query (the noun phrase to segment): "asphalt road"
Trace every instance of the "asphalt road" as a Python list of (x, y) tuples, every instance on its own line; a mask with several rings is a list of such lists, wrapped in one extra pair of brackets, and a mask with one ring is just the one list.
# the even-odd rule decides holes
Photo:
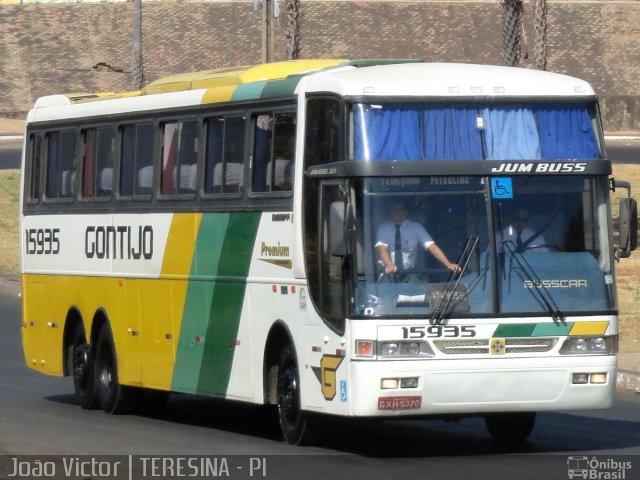
[[(294, 447), (281, 442), (269, 411), (259, 407), (182, 395), (171, 396), (165, 412), (155, 417), (138, 415), (110, 416), (100, 411), (84, 411), (77, 405), (70, 379), (48, 377), (27, 369), (23, 360), (19, 335), (20, 303), (18, 297), (0, 292), (0, 399), (0, 454), (11, 455), (244, 455), (268, 457), (267, 478), (323, 479), (327, 478), (368, 479), (407, 478), (442, 479), (512, 478), (527, 479), (567, 479), (567, 456), (594, 456), (603, 461), (618, 455), (636, 455), (632, 469), (627, 471), (625, 479), (640, 478), (640, 412), (640, 394), (621, 393), (614, 408), (606, 411), (542, 413), (528, 443), (519, 449), (505, 450), (492, 443), (481, 419), (468, 419), (455, 424), (438, 421), (373, 422), (332, 421), (323, 440), (314, 447)], [(231, 461), (248, 461), (243, 457), (230, 457)]]
[(22, 149), (22, 140), (0, 140), (0, 169), (16, 169), (20, 168)]

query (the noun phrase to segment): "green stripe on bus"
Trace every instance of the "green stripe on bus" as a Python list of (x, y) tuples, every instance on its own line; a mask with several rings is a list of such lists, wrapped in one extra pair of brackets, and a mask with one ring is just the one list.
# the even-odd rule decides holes
[(296, 88), (302, 77), (300, 76), (294, 76), (285, 79), (270, 81), (266, 84), (261, 93), (261, 98), (273, 97), (292, 96)]
[(492, 337), (530, 337), (537, 324), (500, 324), (494, 333)]
[(180, 334), (178, 341), (172, 384), (172, 390), (196, 393), (204, 349), (204, 341), (208, 324), (213, 294), (214, 284), (210, 281), (198, 280), (199, 276), (215, 277), (218, 267), (229, 219), (229, 213), (203, 215), (197, 237), (191, 267), (189, 284), (186, 295)]
[(217, 272), (218, 279), (214, 287), (202, 360), (197, 389), (197, 393), (225, 395), (228, 387), (233, 362), (234, 350), (233, 342), (237, 337), (246, 289), (246, 281), (249, 270), (261, 214), (253, 213), (234, 213), (230, 214)]
[(237, 85), (239, 86), (233, 92), (231, 100), (234, 101), (246, 100), (260, 98), (262, 91), (267, 83), (266, 81), (260, 81), (262, 82), (257, 82)]
[(535, 337), (548, 336), (564, 336), (568, 335), (570, 331), (574, 324), (573, 322), (564, 324), (558, 323), (543, 323), (537, 324), (533, 331), (531, 336)]

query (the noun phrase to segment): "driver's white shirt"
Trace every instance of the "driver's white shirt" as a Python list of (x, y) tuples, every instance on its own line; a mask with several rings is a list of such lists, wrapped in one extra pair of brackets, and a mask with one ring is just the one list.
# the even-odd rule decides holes
[[(547, 244), (542, 234), (537, 235), (531, 242), (527, 244), (527, 241), (535, 234), (534, 230), (528, 227), (524, 227), (521, 231), (520, 235), (522, 242), (526, 244), (525, 249), (535, 249), (534, 251), (539, 253), (548, 252), (548, 248), (543, 246)], [(503, 248), (503, 243), (510, 242), (514, 250), (515, 250), (517, 243), (517, 230), (511, 225), (502, 230), (501, 234), (497, 233), (497, 247), (498, 253), (505, 251), (509, 251), (508, 247)]]
[[(415, 267), (417, 253), (417, 249), (419, 245), (426, 249), (435, 242), (423, 226), (419, 223), (407, 219), (400, 225), (400, 233), (402, 245), (402, 269), (411, 269)], [(394, 260), (395, 256), (395, 243), (396, 227), (393, 222), (387, 221), (378, 227), (375, 247), (383, 246), (387, 246), (391, 259)]]

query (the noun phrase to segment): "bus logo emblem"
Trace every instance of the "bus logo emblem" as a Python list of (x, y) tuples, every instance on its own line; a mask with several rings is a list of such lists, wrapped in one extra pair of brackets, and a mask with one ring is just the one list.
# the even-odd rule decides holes
[(506, 352), (506, 344), (505, 339), (501, 338), (492, 338), (490, 344), (490, 351), (492, 355), (504, 355)]

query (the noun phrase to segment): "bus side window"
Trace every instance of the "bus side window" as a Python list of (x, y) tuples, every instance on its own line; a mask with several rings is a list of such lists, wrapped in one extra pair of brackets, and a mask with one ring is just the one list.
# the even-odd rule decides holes
[(30, 170), (29, 177), (30, 180), (29, 185), (29, 199), (31, 202), (35, 202), (39, 201), (40, 195), (40, 180), (41, 158), (41, 152), (42, 136), (39, 134), (31, 134), (29, 143), (30, 147), (30, 161), (29, 166)]
[(61, 132), (51, 132), (46, 135), (47, 147), (46, 191), (46, 198), (70, 198), (74, 195), (75, 173), (74, 165), (75, 153), (75, 132), (71, 131), (63, 131)]
[(252, 170), (252, 192), (291, 191), (292, 187), (293, 161), (295, 149), (295, 114), (291, 112), (279, 112), (272, 114), (262, 114), (255, 118), (253, 157)]
[(207, 132), (205, 170), (205, 193), (239, 193), (244, 185), (244, 157), (245, 117), (214, 117), (206, 120)]
[(114, 130), (112, 127), (101, 127), (97, 128), (87, 129), (83, 131), (83, 142), (82, 183), (81, 194), (83, 198), (107, 197), (111, 196), (112, 190), (113, 166), (113, 152)]
[(176, 194), (195, 193), (196, 188), (197, 144), (198, 146), (197, 125), (195, 120), (167, 123), (163, 125), (162, 160), (161, 183), (161, 194)]
[(125, 125), (121, 127), (121, 158), (120, 181), (120, 195), (124, 196), (141, 195), (150, 195), (153, 190), (153, 138), (154, 128), (152, 123), (132, 125)]
[(305, 168), (315, 165), (335, 162), (340, 160), (341, 122), (341, 104), (337, 99), (325, 98), (310, 98), (307, 103), (307, 114), (305, 138)]

